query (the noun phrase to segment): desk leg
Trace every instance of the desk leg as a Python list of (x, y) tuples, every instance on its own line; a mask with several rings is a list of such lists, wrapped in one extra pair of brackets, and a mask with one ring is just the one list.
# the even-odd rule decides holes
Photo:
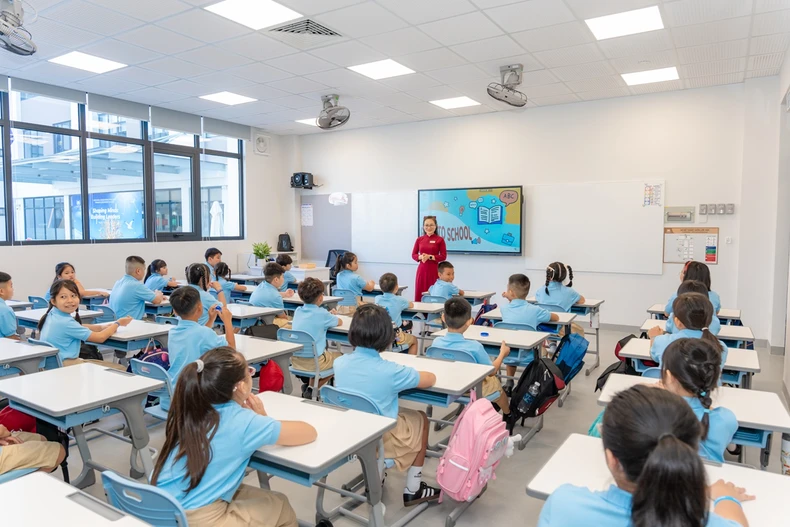
[(272, 359), (280, 368), (283, 374), (284, 381), (283, 388), (283, 393), (287, 395), (291, 395), (293, 390), (290, 368), (290, 360), (291, 354), (287, 354), (285, 355), (281, 355)]
[(128, 426), (133, 449), (132, 456), (138, 451), (142, 461), (144, 473), (149, 481), (153, 470), (153, 460), (150, 451), (147, 447), (150, 437), (144, 420), (143, 405), (147, 398), (147, 394), (141, 394), (116, 402), (111, 405), (120, 411), (124, 416)]
[(475, 385), (474, 389), (476, 393), (477, 399), (480, 399), (484, 397), (483, 394), (483, 380), (480, 381), (480, 382)]
[(371, 507), (369, 521), (370, 527), (385, 527), (382, 499), (382, 494), (381, 477), (378, 467), (378, 461), (376, 449), (378, 445), (378, 441), (373, 441), (360, 450), (357, 455), (362, 467), (362, 473), (368, 489), (368, 501)]
[(79, 489), (84, 489), (95, 484), (95, 474), (93, 469), (90, 465), (91, 455), (83, 427), (83, 425), (79, 425), (72, 428), (72, 432), (80, 454), (83, 464), (82, 470), (79, 476), (72, 481), (72, 485)]

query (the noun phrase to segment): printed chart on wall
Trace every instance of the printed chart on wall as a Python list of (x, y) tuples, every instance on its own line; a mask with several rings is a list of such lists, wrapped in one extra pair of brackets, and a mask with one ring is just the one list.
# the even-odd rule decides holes
[(688, 261), (698, 261), (709, 265), (718, 264), (719, 228), (681, 227), (665, 227), (664, 232), (664, 263), (684, 263)]
[(446, 241), (448, 253), (475, 253), (521, 255), (522, 249), (523, 194), (521, 186), (509, 187), (419, 190), (419, 199), (420, 232), (424, 216), (437, 216), (438, 232)]

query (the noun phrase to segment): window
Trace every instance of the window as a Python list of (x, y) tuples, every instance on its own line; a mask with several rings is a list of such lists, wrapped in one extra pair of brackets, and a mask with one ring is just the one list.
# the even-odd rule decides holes
[(32, 94), (28, 94), (12, 90), (10, 97), (11, 121), (23, 121), (29, 123), (73, 129), (79, 129), (79, 120), (78, 103)]
[(90, 132), (138, 139), (142, 139), (142, 125), (141, 121), (135, 119), (122, 116), (99, 112), (89, 111), (87, 117), (87, 130)]
[(25, 239), (34, 240), (66, 240), (66, 228), (64, 216), (64, 205), (62, 196), (49, 197), (23, 198), (25, 221)]
[(149, 137), (151, 141), (184, 146), (195, 147), (195, 135), (183, 132), (159, 128), (151, 127)]
[(240, 200), (241, 192), (240, 185), (241, 181), (240, 162), (239, 158), (210, 155), (202, 155), (201, 160), (201, 209), (202, 237), (234, 237), (240, 235)]
[(26, 158), (42, 157), (44, 150), (42, 141), (44, 141), (41, 132), (25, 130), (21, 139), (24, 145), (24, 154)]
[(239, 154), (239, 141), (238, 139), (215, 135), (206, 132), (201, 138), (200, 143), (200, 149), (215, 150), (225, 152)]
[(156, 233), (193, 233), (192, 222), (193, 214), (191, 209), (192, 199), (192, 181), (193, 175), (192, 156), (158, 153), (154, 153), (155, 223)]

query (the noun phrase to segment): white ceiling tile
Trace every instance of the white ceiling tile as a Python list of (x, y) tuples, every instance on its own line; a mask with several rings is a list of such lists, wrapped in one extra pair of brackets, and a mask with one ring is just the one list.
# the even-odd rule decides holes
[(192, 8), (192, 6), (181, 1), (177, 0), (138, 0), (130, 1), (108, 0), (90, 0), (90, 2), (125, 14), (147, 22), (152, 22)]
[(756, 36), (790, 32), (790, 10), (780, 11), (760, 14), (753, 17), (753, 23), (752, 36)]
[(411, 24), (416, 25), (462, 14), (477, 10), (474, 6), (467, 0), (432, 0), (428, 1), (420, 0), (377, 0), (378, 3), (402, 18)]
[(38, 10), (39, 14), (45, 14), (45, 11), (51, 7), (55, 6), (55, 5), (60, 3), (65, 0), (36, 0), (34, 7)]
[(779, 75), (781, 68), (773, 68), (775, 69), (761, 70), (755, 70), (747, 71), (745, 77), (746, 79), (764, 77), (770, 76)]
[(459, 116), (473, 115), (486, 113), (490, 113), (495, 111), (494, 109), (484, 104), (479, 104), (481, 105), (458, 108), (449, 111), (454, 115)]
[[(345, 68), (338, 68), (330, 70), (316, 73), (308, 75), (307, 78), (325, 86), (337, 87), (358, 85), (365, 82), (367, 79), (359, 74)], [(405, 77), (409, 77), (412, 75), (406, 75)]]
[(373, 2), (367, 2), (355, 5), (320, 15), (315, 20), (328, 25), (343, 35), (353, 38), (359, 38), (395, 30), (408, 26), (403, 20)]
[(269, 113), (286, 110), (287, 108), (265, 101), (255, 101), (231, 106), (223, 105), (219, 105), (222, 103), (214, 103), (214, 107), (206, 110), (202, 112), (204, 116), (215, 117), (223, 119), (230, 119), (241, 116), (248, 115), (254, 115), (264, 113)]
[(363, 38), (361, 42), (390, 57), (395, 57), (402, 55), (409, 54), (441, 47), (441, 45), (437, 42), (418, 29), (413, 27), (403, 29)]
[(480, 69), (473, 65), (463, 65), (450, 68), (446, 68), (432, 71), (426, 74), (445, 84), (450, 84), (477, 81), (483, 82), (489, 77)]
[(679, 90), (683, 89), (683, 80), (678, 79), (676, 80), (639, 85), (630, 87), (631, 92), (635, 95), (654, 93)]
[[(19, 73), (13, 76), (36, 81), (51, 83), (51, 79), (56, 78), (63, 84), (83, 80), (96, 75), (93, 73), (48, 62), (42, 61), (19, 69)], [(2, 54), (7, 56), (7, 53)]]
[(291, 74), (264, 64), (257, 62), (228, 70), (228, 73), (247, 79), (251, 80), (257, 83), (266, 83), (280, 80), (293, 76)]
[(787, 33), (783, 34), (754, 37), (750, 38), (750, 45), (749, 54), (752, 55), (768, 54), (773, 53), (785, 52), (790, 44), (790, 34)]
[(195, 39), (210, 43), (241, 36), (253, 32), (250, 28), (229, 20), (216, 14), (203, 9), (195, 9), (158, 21), (157, 25)]
[(68, 85), (67, 87), (91, 93), (106, 95), (115, 95), (130, 91), (142, 89), (146, 87), (145, 85), (123, 80), (109, 79), (102, 75), (97, 75), (86, 80)]
[(524, 72), (522, 79), (522, 86), (526, 87), (537, 86), (545, 84), (550, 84), (558, 82), (558, 79), (548, 70), (540, 70), (538, 71)]
[(516, 43), (508, 36), (503, 35), (484, 40), (466, 43), (454, 46), (450, 49), (470, 62), (480, 62), (518, 55), (524, 53), (524, 49)]
[(425, 51), (395, 58), (396, 61), (416, 71), (421, 72), (465, 64), (467, 62), (447, 48), (440, 48), (433, 50)]
[(209, 68), (216, 70), (223, 70), (240, 66), (251, 63), (251, 59), (220, 49), (214, 46), (206, 46), (204, 47), (187, 51), (176, 55), (176, 58), (190, 62)]
[(674, 46), (671, 35), (668, 30), (657, 30), (644, 33), (603, 40), (598, 42), (598, 46), (603, 52), (606, 57), (611, 59), (631, 56), (635, 56), (673, 49)]
[(687, 88), (699, 88), (718, 85), (723, 85), (727, 84), (740, 83), (744, 81), (745, 75), (745, 72), (722, 74), (700, 77), (690, 78), (685, 80), (685, 84)]
[(310, 54), (302, 52), (297, 54), (280, 57), (266, 61), (268, 64), (276, 68), (284, 70), (297, 75), (304, 75), (332, 69), (336, 67), (335, 66)]
[(303, 77), (291, 77), (291, 78), (269, 83), (267, 85), (276, 89), (284, 91), (289, 93), (296, 94), (311, 92), (325, 88), (325, 85)]
[(391, 94), (373, 98), (374, 101), (380, 104), (387, 106), (393, 106), (414, 103), (419, 101), (419, 100), (405, 93), (401, 92), (397, 92)]
[(595, 40), (590, 31), (583, 22), (574, 21), (562, 24), (515, 33), (511, 36), (527, 50), (533, 52), (559, 48), (592, 42)]
[(625, 82), (620, 75), (609, 75), (611, 76), (592, 78), (565, 82), (566, 86), (572, 91), (577, 93), (582, 92), (613, 91), (624, 89), (627, 95), (628, 91)]
[(198, 41), (168, 30), (152, 25), (148, 25), (123, 34), (117, 37), (120, 40), (169, 55), (175, 54), (202, 46), (202, 42)]
[(744, 56), (743, 58), (730, 59), (705, 63), (683, 65), (678, 68), (681, 78), (686, 78), (718, 75), (745, 71), (747, 60)]
[(587, 19), (607, 15), (624, 12), (651, 6), (658, 4), (660, 0), (565, 0), (566, 4), (575, 12), (579, 19)]
[(158, 86), (162, 89), (176, 93), (182, 94), (189, 97), (197, 97), (208, 94), (209, 90), (207, 86), (190, 81), (189, 80), (179, 79), (179, 80)]
[(129, 67), (102, 74), (102, 76), (111, 79), (122, 81), (124, 80), (141, 84), (148, 86), (156, 86), (178, 80), (174, 76), (158, 72), (148, 70), (138, 67)]
[(741, 39), (732, 41), (704, 45), (691, 47), (679, 48), (677, 53), (680, 64), (686, 64), (735, 58), (748, 55), (749, 45), (749, 39)]
[[(368, 98), (372, 99), (378, 97), (393, 94), (396, 90), (384, 84), (380, 81), (375, 81), (367, 79), (363, 79), (355, 83), (342, 86), (336, 91), (343, 96), (351, 96), (363, 98)], [(312, 97), (312, 94), (306, 93), (302, 93), (307, 97)], [(328, 91), (324, 89), (324, 94)]]
[(483, 9), (488, 9), (494, 7), (516, 3), (524, 0), (471, 0), (478, 8)]
[(714, 21), (751, 15), (753, 2), (741, 0), (681, 0), (672, 2), (664, 2), (663, 17), (665, 26), (674, 27), (705, 23)]
[(603, 60), (605, 59), (595, 43), (590, 43), (553, 50), (537, 52), (532, 55), (548, 68), (553, 68)]
[(118, 34), (142, 25), (142, 21), (99, 6), (93, 5), (81, 0), (73, 0), (65, 2), (47, 10), (46, 18), (70, 26), (107, 36)]
[(217, 0), (182, 0), (185, 2), (194, 6), (203, 6), (214, 3), (217, 3)]
[(459, 91), (449, 86), (437, 86), (434, 87), (408, 91), (407, 93), (412, 96), (423, 101), (441, 100), (442, 99), (457, 97), (462, 95)]
[(105, 39), (101, 41), (80, 49), (79, 51), (130, 65), (157, 59), (162, 57), (163, 55), (144, 48), (114, 39)]
[(417, 73), (417, 74), (406, 75), (382, 80), (380, 82), (396, 90), (405, 91), (417, 90), (436, 86), (440, 84), (437, 80), (426, 75)]
[(677, 47), (686, 47), (726, 41), (747, 38), (750, 36), (751, 21), (753, 17), (740, 17), (710, 23), (674, 28), (670, 29), (674, 42)]
[(502, 34), (502, 31), (484, 15), (480, 11), (454, 17), (421, 25), (420, 24), (419, 28), (434, 39), (447, 46), (493, 37)]
[(393, 108), (402, 112), (413, 115), (426, 116), (433, 116), (427, 118), (438, 118), (450, 116), (449, 112), (435, 105), (425, 102), (420, 102), (418, 103), (410, 103), (410, 104), (394, 106)]
[(300, 51), (279, 41), (262, 35), (256, 32), (236, 38), (224, 41), (217, 44), (220, 48), (257, 61), (264, 61), (273, 58), (291, 54)]
[(192, 63), (177, 59), (173, 57), (164, 57), (164, 58), (142, 64), (140, 67), (151, 70), (172, 75), (183, 78), (189, 78), (209, 73), (211, 69)]
[(236, 93), (238, 89), (249, 86), (254, 83), (253, 81), (232, 75), (231, 75), (226, 72), (216, 72), (190, 78), (190, 80), (207, 86), (218, 91), (230, 91)]
[(521, 64), (525, 72), (545, 69), (543, 65), (539, 62), (530, 53), (516, 56), (503, 58), (496, 60), (475, 64), (480, 68), (489, 76), (500, 77), (500, 67), (506, 65)]
[(303, 15), (311, 16), (317, 14), (342, 8), (361, 3), (366, 0), (278, 0), (279, 3), (292, 9)]
[(573, 14), (561, 0), (532, 0), (486, 10), (485, 13), (507, 32), (515, 32), (560, 24), (573, 21), (575, 18)]
[(44, 18), (40, 18), (35, 22), (25, 27), (32, 33), (34, 41), (52, 42), (51, 43), (73, 49), (100, 40), (102, 36), (94, 32), (85, 31), (71, 27), (49, 19)]
[(785, 9), (790, 9), (790, 0), (755, 0), (755, 13), (760, 13)]
[(582, 100), (587, 101), (629, 96), (631, 91), (626, 87), (617, 87), (615, 88), (609, 88), (593, 90), (577, 94)]
[(292, 94), (269, 86), (258, 84), (250, 84), (250, 85), (237, 88), (232, 92), (259, 100), (270, 100), (291, 96)]
[(321, 106), (319, 102), (299, 95), (290, 95), (290, 96), (271, 99), (269, 102), (276, 104), (285, 108), (296, 109), (310, 108), (311, 107), (316, 109), (316, 111), (320, 110)]
[(748, 57), (747, 69), (752, 70), (761, 70), (781, 68), (784, 58), (784, 53), (773, 53), (775, 54), (770, 54)]
[(529, 98), (538, 98), (562, 95), (571, 93), (571, 90), (563, 83), (556, 83), (554, 84), (550, 84), (531, 87), (529, 89), (525, 90)]
[(674, 50), (666, 50), (666, 51), (620, 58), (610, 60), (610, 63), (617, 73), (629, 73), (670, 67), (678, 64), (677, 56)]
[(530, 100), (538, 106), (544, 106), (564, 104), (579, 102), (579, 97), (574, 94), (569, 94), (565, 95), (561, 95), (546, 97), (536, 98)]
[(184, 98), (184, 96), (155, 87), (149, 87), (139, 90), (132, 91), (124, 94), (123, 98), (136, 102), (155, 105), (160, 103), (172, 101)]
[(354, 40), (310, 50), (310, 53), (320, 58), (336, 65), (345, 67), (364, 64), (385, 59), (386, 56)]
[(558, 78), (563, 81), (571, 81), (612, 75), (616, 72), (611, 65), (606, 61), (595, 62), (551, 69), (552, 73)]

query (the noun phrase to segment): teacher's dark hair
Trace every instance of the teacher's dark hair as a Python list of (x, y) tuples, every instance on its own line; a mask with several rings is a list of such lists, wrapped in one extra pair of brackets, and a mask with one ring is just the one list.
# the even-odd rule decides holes
[(438, 224), (437, 217), (432, 215), (428, 215), (430, 216), (424, 216), (423, 219), (423, 233), (425, 233), (424, 225), (426, 221), (431, 220), (433, 221), (436, 226), (436, 231), (435, 231), (438, 235)]

